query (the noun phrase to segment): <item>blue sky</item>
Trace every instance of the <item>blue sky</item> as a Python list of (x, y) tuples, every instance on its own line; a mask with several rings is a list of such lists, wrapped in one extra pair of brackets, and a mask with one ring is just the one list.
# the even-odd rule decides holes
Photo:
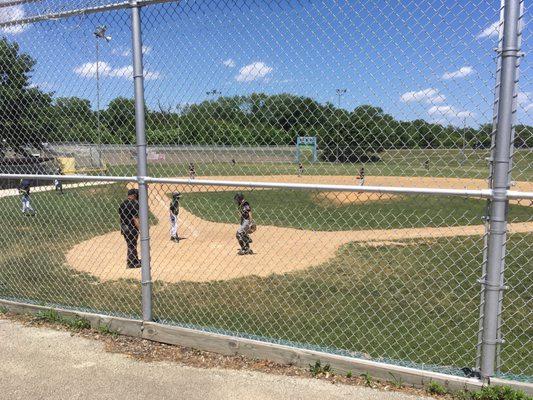
[[(491, 26), (499, 17), (499, 1), (461, 2), (448, 0), (418, 1), (283, 0), (266, 2), (261, 1), (198, 0), (143, 8), (147, 103), (153, 109), (160, 104), (165, 108), (198, 102), (214, 96), (205, 93), (215, 89), (223, 95), (247, 94), (254, 92), (279, 93), (288, 92), (338, 104), (336, 89), (347, 89), (341, 100), (342, 107), (350, 109), (362, 104), (377, 105), (398, 119), (409, 120), (418, 118), (445, 123), (475, 125), (491, 121), (497, 33)], [(102, 105), (118, 95), (132, 97), (129, 11), (125, 10), (58, 21), (45, 22), (19, 29), (10, 29), (2, 34), (17, 42), (38, 61), (33, 78), (34, 83), (59, 96), (80, 96), (96, 102), (95, 66), (95, 39), (91, 34), (95, 26), (105, 24), (112, 39), (109, 43), (101, 42)], [(522, 61), (519, 122), (533, 124), (533, 90), (529, 81), (527, 57)], [(21, 16), (32, 12), (31, 5), (6, 10)], [(527, 29), (524, 35), (523, 50), (528, 51)]]

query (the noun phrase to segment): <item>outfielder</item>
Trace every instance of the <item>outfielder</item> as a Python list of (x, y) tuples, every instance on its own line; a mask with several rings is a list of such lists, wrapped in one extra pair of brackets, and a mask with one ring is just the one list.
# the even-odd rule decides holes
[(363, 186), (365, 182), (365, 170), (362, 166), (359, 172), (359, 185)]
[(19, 188), (19, 193), (21, 194), (22, 210), (23, 214), (28, 215), (33, 215), (35, 214), (35, 210), (31, 207), (30, 200), (30, 195), (31, 181), (28, 179), (21, 179), (20, 185)]
[(298, 177), (300, 177), (304, 174), (303, 173), (304, 168), (302, 163), (300, 162), (298, 166)]
[(250, 246), (252, 240), (250, 236), (248, 236), (256, 230), (256, 226), (252, 218), (252, 212), (250, 204), (245, 200), (243, 194), (239, 193), (234, 196), (234, 200), (237, 205), (240, 218), (240, 226), (237, 231), (236, 237), (240, 246), (240, 250), (238, 252), (239, 255), (243, 255), (254, 254)]
[(196, 172), (194, 163), (190, 162), (189, 165), (189, 179), (195, 179), (196, 177)]
[(178, 224), (179, 204), (179, 200), (181, 197), (181, 192), (174, 192), (172, 195), (172, 199), (170, 205), (169, 211), (170, 211), (169, 217), (171, 226), (170, 233), (170, 240), (173, 241), (179, 242), (178, 232)]
[[(54, 185), (55, 191), (61, 193), (59, 194), (63, 194), (63, 192), (62, 181), (59, 179), (54, 179)], [(57, 175), (62, 175), (62, 171), (61, 168), (58, 168), (56, 172)]]

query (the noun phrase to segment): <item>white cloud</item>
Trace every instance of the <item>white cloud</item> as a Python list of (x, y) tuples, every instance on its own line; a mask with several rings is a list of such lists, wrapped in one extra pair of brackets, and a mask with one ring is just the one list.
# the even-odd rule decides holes
[(444, 73), (441, 78), (445, 80), (461, 78), (465, 77), (472, 74), (475, 70), (471, 67), (469, 66), (466, 66), (462, 67), (458, 70)]
[(159, 72), (155, 71), (145, 71), (144, 78), (146, 80), (155, 80), (160, 79), (164, 76)]
[(273, 71), (273, 68), (269, 66), (262, 62), (258, 61), (243, 67), (239, 70), (239, 74), (234, 78), (240, 82), (249, 82), (260, 79), (264, 78)]
[(445, 105), (439, 106), (433, 106), (428, 110), (428, 114), (433, 117), (439, 120), (443, 120), (443, 117), (450, 118), (461, 118), (461, 119), (474, 117), (475, 113), (465, 110), (459, 110), (453, 106)]
[(524, 103), (529, 103), (531, 98), (531, 92), (520, 92), (517, 94), (516, 101), (517, 99), (517, 104), (522, 105), (526, 104)]
[(446, 97), (440, 93), (437, 89), (433, 88), (429, 88), (424, 90), (407, 92), (401, 95), (400, 100), (407, 103), (410, 102), (422, 102), (430, 104), (435, 104), (444, 102), (446, 99)]
[[(113, 77), (131, 79), (133, 78), (133, 66), (127, 66), (115, 68), (111, 67), (107, 62), (100, 62), (98, 68), (99, 66), (99, 73), (101, 77)], [(93, 63), (85, 63), (75, 68), (74, 72), (82, 77), (89, 78), (95, 78), (97, 70), (97, 63), (95, 62)], [(161, 73), (154, 71), (145, 71), (145, 80), (152, 80), (159, 79), (162, 77)]]
[[(16, 6), (6, 7), (0, 8), (0, 22), (5, 22), (23, 19), (26, 15), (25, 11), (22, 5), (18, 5)], [(9, 34), (19, 34), (25, 31), (29, 26), (27, 25), (14, 25), (6, 27), (0, 28), (0, 31)], [(5, 1), (0, 0), (0, 4)]]
[(45, 81), (43, 82), (36, 83), (32, 83), (27, 87), (31, 88), (35, 88), (43, 90), (54, 90), (56, 86), (51, 83)]
[(237, 65), (236, 64), (234, 60), (230, 58), (231, 59), (224, 60), (222, 64), (227, 67), (229, 68), (233, 68)]
[(499, 35), (499, 31), (503, 28), (503, 25), (499, 23), (501, 22), (500, 21), (496, 21), (486, 28), (476, 36), (479, 39), (491, 37), (496, 37)]
[[(124, 57), (130, 57), (132, 54), (131, 49), (124, 49), (116, 48), (111, 50), (111, 54), (116, 55), (118, 55)], [(151, 46), (142, 45), (142, 51), (144, 55), (146, 55), (150, 53), (153, 49)]]

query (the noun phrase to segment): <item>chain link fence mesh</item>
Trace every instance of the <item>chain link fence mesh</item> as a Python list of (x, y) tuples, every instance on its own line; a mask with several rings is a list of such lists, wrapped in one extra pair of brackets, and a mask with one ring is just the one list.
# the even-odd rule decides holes
[[(142, 8), (146, 125), (149, 176), (167, 178), (167, 183), (150, 183), (151, 251), (155, 318), (161, 322), (457, 374), (461, 367), (475, 368), (477, 361), (480, 292), (488, 214), (486, 200), (476, 196), (453, 197), (328, 190), (268, 188), (266, 182), (485, 190), (490, 184), (491, 143), (494, 132), (494, 100), (498, 85), (498, 59), (502, 25), (500, 3), (401, 2), (295, 1), (206, 0), (202, 1), (155, 2)], [(0, 172), (15, 175), (2, 181), (1, 216), (0, 297), (140, 318), (140, 271), (126, 268), (126, 244), (120, 230), (118, 207), (135, 183), (39, 179), (39, 175), (135, 176), (137, 161), (130, 15), (125, 2), (97, 1), (0, 2)], [(531, 381), (531, 315), (532, 200), (511, 200), (505, 271), (506, 290), (501, 313), (502, 344), (499, 371), (501, 376)], [(520, 78), (516, 98), (511, 190), (533, 192), (533, 103), (528, 58), (520, 59)], [(236, 254), (248, 237), (238, 233), (240, 218), (233, 196), (239, 191), (250, 204), (257, 231), (251, 235), (253, 255)], [(243, 187), (171, 182), (171, 178), (241, 181)], [(179, 192), (179, 213), (171, 214), (172, 193)], [(524, 53), (529, 45), (527, 28), (521, 38)], [(32, 180), (21, 183), (16, 174), (32, 174)], [(248, 182), (265, 182), (265, 187), (251, 187)], [(99, 7), (83, 14), (72, 11)], [(25, 24), (4, 25), (21, 19)]]

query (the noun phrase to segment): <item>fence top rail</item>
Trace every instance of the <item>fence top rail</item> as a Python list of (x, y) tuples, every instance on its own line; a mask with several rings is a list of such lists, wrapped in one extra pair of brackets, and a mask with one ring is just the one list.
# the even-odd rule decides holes
[(199, 186), (222, 186), (240, 188), (271, 188), (301, 190), (314, 190), (340, 192), (357, 192), (386, 193), (414, 195), (418, 194), (437, 195), (455, 196), (478, 197), (488, 198), (492, 196), (492, 191), (488, 189), (484, 190), (450, 189), (420, 188), (393, 187), (381, 186), (338, 185), (320, 184), (288, 183), (247, 181), (238, 181), (214, 180), (178, 178), (174, 179), (170, 178), (156, 178), (146, 177), (145, 182), (152, 183), (185, 184)]
[(64, 181), (88, 181), (92, 182), (96, 181), (109, 182), (137, 182), (138, 180), (136, 176), (127, 177), (125, 176), (112, 176), (90, 175), (58, 175), (24, 174), (0, 174), (0, 180), (17, 179), (47, 180), (54, 180), (56, 179)]
[[(454, 196), (484, 198), (493, 198), (493, 190), (489, 189), (450, 189), (403, 187), (376, 186), (342, 185), (268, 182), (250, 181), (236, 181), (209, 179), (165, 178), (127, 176), (103, 176), (81, 175), (46, 175), (24, 174), (0, 174), (0, 179), (29, 179), (52, 180), (58, 179), (66, 181), (79, 181), (126, 182), (137, 182), (141, 180), (147, 183), (176, 184), (181, 184), (195, 186), (221, 186), (239, 188), (260, 188), (329, 191), (336, 192), (359, 192), (393, 194), (418, 195), (449, 196)], [(533, 199), (533, 192), (506, 191), (508, 199)]]
[[(0, 22), (0, 28), (10, 27), (11, 26), (31, 24), (44, 21), (62, 19), (82, 15), (86, 15), (103, 12), (112, 11), (129, 8), (133, 6), (144, 6), (162, 3), (176, 2), (176, 0), (124, 0), (114, 3), (91, 7), (68, 10), (43, 14), (39, 14), (23, 18), (14, 19), (10, 19)], [(26, 3), (35, 3), (39, 0), (22, 0), (20, 1), (10, 1), (6, 3), (2, 3), (0, 7), (4, 8), (5, 7), (19, 5)]]
[(40, 0), (7, 0), (5, 1), (0, 3), (0, 9), (3, 8), (11, 7), (19, 5), (27, 4), (32, 3), (36, 3), (42, 1)]

